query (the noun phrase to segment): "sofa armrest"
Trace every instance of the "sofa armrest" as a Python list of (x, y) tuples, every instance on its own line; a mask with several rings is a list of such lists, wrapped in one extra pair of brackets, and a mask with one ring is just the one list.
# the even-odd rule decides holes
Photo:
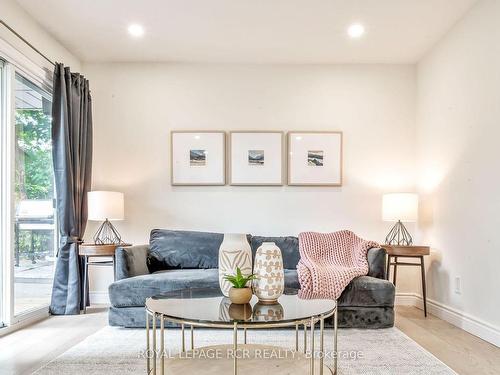
[(368, 250), (367, 256), (369, 267), (368, 276), (370, 276), (381, 279), (386, 279), (386, 253), (385, 249), (381, 248), (372, 248)]
[(141, 275), (149, 274), (149, 270), (147, 266), (147, 259), (149, 251), (149, 245), (135, 245), (137, 246), (122, 247), (118, 247), (115, 251), (116, 280), (119, 280)]

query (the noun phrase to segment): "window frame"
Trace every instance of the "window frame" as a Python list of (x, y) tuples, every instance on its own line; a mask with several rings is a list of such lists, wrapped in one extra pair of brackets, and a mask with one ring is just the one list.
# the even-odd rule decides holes
[[(49, 315), (49, 308), (48, 304), (16, 314), (14, 310), (15, 297), (14, 268), (14, 223), (15, 201), (14, 197), (15, 169), (15, 85), (16, 73), (29, 80), (43, 89), (52, 94), (52, 79), (51, 72), (46, 68), (37, 65), (9, 44), (0, 39), (0, 62), (3, 66), (2, 73), (0, 103), (1, 108), (0, 129), (0, 185), (1, 190), (0, 199), (1, 214), (0, 219), (0, 299), (0, 326), (4, 325), (9, 327), (18, 325), (42, 318)], [(57, 244), (60, 236), (55, 214), (55, 227), (54, 240)]]
[(3, 249), (8, 249), (9, 239), (9, 232), (7, 223), (10, 219), (10, 211), (8, 207), (8, 202), (10, 196), (6, 180), (7, 161), (9, 152), (7, 145), (7, 128), (8, 118), (7, 89), (8, 73), (5, 61), (0, 58), (0, 65), (1, 69), (0, 74), (0, 327), (5, 326), (6, 322), (7, 307), (10, 306), (9, 291), (5, 281), (8, 275), (7, 251), (3, 251)]

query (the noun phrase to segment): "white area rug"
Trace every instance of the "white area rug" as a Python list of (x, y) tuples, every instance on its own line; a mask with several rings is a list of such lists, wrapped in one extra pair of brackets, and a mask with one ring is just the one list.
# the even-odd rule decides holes
[[(365, 330), (349, 329), (339, 330), (338, 339), (339, 361), (339, 373), (343, 375), (356, 374), (455, 374), (451, 369), (396, 328), (379, 330)], [(35, 373), (39, 375), (56, 374), (91, 375), (146, 374), (146, 361), (143, 355), (146, 345), (145, 329), (125, 329), (113, 327), (105, 327), (69, 350)], [(295, 330), (252, 331), (248, 330), (248, 343), (274, 345), (292, 349), (295, 344)], [(195, 347), (220, 344), (230, 344), (232, 340), (232, 330), (219, 330), (195, 329)], [(165, 334), (166, 346), (172, 355), (178, 353), (181, 335), (179, 329), (168, 329)], [(328, 329), (325, 333), (325, 350), (331, 350), (333, 343), (333, 333)], [(264, 367), (257, 375), (272, 374), (272, 370)], [(190, 347), (189, 330), (186, 330), (186, 347)], [(300, 346), (302, 345), (303, 335), (302, 330), (299, 335)], [(320, 342), (316, 338), (316, 345)]]

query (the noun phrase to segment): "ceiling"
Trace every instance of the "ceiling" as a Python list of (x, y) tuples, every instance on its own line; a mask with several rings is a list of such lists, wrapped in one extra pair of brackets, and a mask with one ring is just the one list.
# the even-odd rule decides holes
[[(59, 41), (84, 62), (119, 62), (160, 61), (247, 63), (416, 63), (467, 11), (477, 0), (141, 0), (17, 0), (20, 5)], [(359, 40), (348, 39), (346, 29), (352, 22), (362, 22), (366, 28), (366, 34)], [(127, 34), (127, 26), (132, 23), (138, 23), (144, 26), (146, 33), (141, 39), (133, 39)]]

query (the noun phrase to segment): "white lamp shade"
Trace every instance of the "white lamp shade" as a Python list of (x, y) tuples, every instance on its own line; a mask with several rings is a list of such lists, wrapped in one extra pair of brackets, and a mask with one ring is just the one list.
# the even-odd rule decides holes
[(396, 221), (409, 222), (415, 222), (418, 218), (418, 195), (413, 193), (393, 193), (389, 194), (384, 194), (382, 204), (382, 217), (383, 221), (398, 222)]
[(90, 220), (101, 221), (106, 219), (111, 220), (124, 220), (124, 194), (120, 192), (102, 191), (93, 191), (88, 193), (87, 197), (88, 199), (88, 219)]

